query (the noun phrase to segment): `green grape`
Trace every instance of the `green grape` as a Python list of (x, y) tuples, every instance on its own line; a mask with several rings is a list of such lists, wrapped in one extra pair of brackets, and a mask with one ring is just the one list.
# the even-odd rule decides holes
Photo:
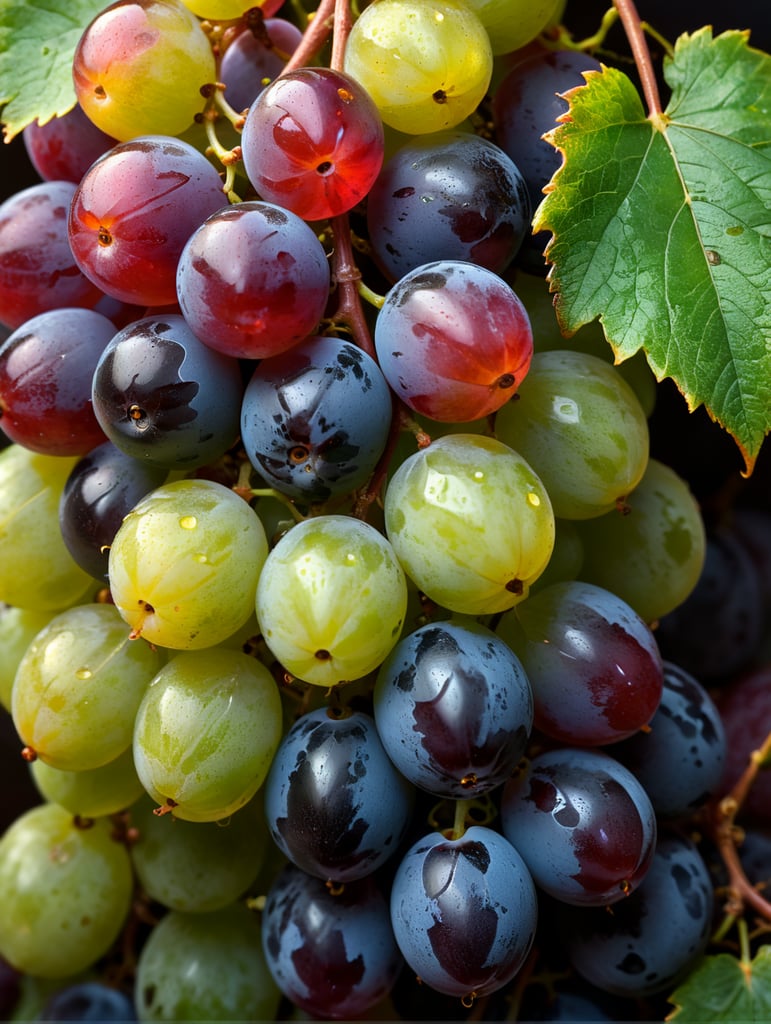
[(538, 590), (557, 582), (574, 580), (579, 577), (583, 561), (583, 546), (574, 521), (563, 519), (555, 519), (555, 539), (554, 548), (547, 567), (531, 588), (531, 595)]
[(188, 821), (207, 822), (222, 820), (247, 803), (263, 782), (281, 738), (283, 709), (277, 685), (265, 665), (239, 651), (221, 647), (197, 652), (187, 652), (174, 656), (151, 681), (136, 715), (133, 746), (136, 769), (145, 788), (158, 805), (173, 810), (174, 816)]
[(344, 70), (360, 82), (375, 103), (385, 124), (408, 134), (425, 134), (455, 127), (473, 112), (485, 95), (492, 76), (493, 61), (489, 38), (477, 15), (465, 4), (452, 0), (375, 0), (362, 13), (354, 25), (346, 46)]
[(561, 4), (561, 0), (465, 0), (467, 6), (476, 13), (489, 35), (493, 53), (496, 55), (508, 53), (521, 48), (534, 39), (548, 26), (552, 24)]
[(500, 439), (516, 450), (533, 466), (548, 490), (556, 516), (568, 519), (584, 519), (603, 514), (622, 502), (640, 481), (648, 461), (649, 437), (646, 417), (634, 393), (613, 367), (596, 357), (568, 350), (555, 350), (534, 355), (528, 374), (520, 386), (516, 398), (499, 410), (496, 419), (496, 432)]
[(681, 604), (694, 588), (704, 565), (706, 546), (704, 523), (698, 505), (685, 482), (674, 470), (655, 459), (650, 459), (641, 482), (627, 500), (627, 514), (614, 511), (601, 517), (576, 523), (584, 552), (581, 579), (609, 590), (628, 603), (650, 625)]
[(0, 611), (0, 670), (0, 703), (7, 711), (11, 711), (11, 695), (13, 683), (18, 666), (29, 645), (38, 633), (54, 616), (57, 612), (3, 607)]
[(32, 641), (18, 666), (11, 697), (11, 710), (18, 734), (32, 753), (53, 767), (70, 771), (90, 770), (111, 762), (131, 745), (133, 720), (148, 684), (163, 663), (162, 655), (145, 642), (132, 641), (116, 609), (109, 604), (89, 604), (69, 609), (54, 617)]
[(489, 614), (509, 609), (528, 596), (529, 588), (547, 566), (554, 546), (555, 526), (551, 502), (541, 480), (521, 456), (500, 441), (474, 434), (456, 434), (439, 438), (407, 459), (393, 475), (385, 494), (385, 530), (407, 574), (430, 599), (452, 611), (470, 615)]
[(399, 637), (407, 608), (407, 583), (390, 543), (373, 527), (357, 519), (335, 514), (310, 518), (292, 528), (271, 551), (261, 575), (257, 591), (256, 610), (264, 640), (283, 667), (294, 676), (315, 685), (329, 687), (365, 676), (381, 664)]
[(64, 978), (88, 967), (105, 954), (117, 937), (128, 913), (132, 894), (132, 872), (127, 848), (112, 839), (110, 819), (98, 819), (85, 828), (76, 827), (72, 815), (57, 804), (43, 804), (25, 813), (10, 826), (0, 842), (0, 954), (20, 971), (49, 978)]
[(140, 954), (135, 982), (135, 1006), (140, 1021), (275, 1021), (281, 996), (267, 966), (262, 948), (260, 917), (242, 904), (234, 904), (225, 908), (203, 914), (190, 914), (177, 911), (170, 911), (152, 931)]
[(206, 912), (224, 907), (239, 898), (254, 882), (265, 861), (267, 852), (273, 844), (265, 822), (262, 802), (259, 792), (247, 805), (222, 823), (208, 822), (187, 822), (168, 815), (159, 816), (154, 811), (154, 803), (147, 797), (132, 808), (131, 820), (138, 832), (138, 838), (131, 848), (131, 856), (138, 879), (148, 896), (171, 909), (188, 912)]
[(0, 601), (21, 608), (37, 610), (59, 610), (76, 601), (93, 585), (93, 579), (75, 563), (65, 545), (59, 529), (58, 509), (61, 493), (77, 458), (40, 455), (17, 445), (12, 445), (0, 452)]
[(73, 57), (73, 80), (78, 101), (90, 120), (111, 137), (123, 141), (145, 134), (176, 135), (187, 128), (205, 105), (200, 88), (216, 81), (215, 58), (207, 36), (193, 13), (176, 0), (122, 0), (107, 7), (94, 18), (82, 34)]
[(244, 12), (253, 7), (261, 5), (250, 0), (182, 0), (185, 6), (199, 18), (214, 20), (230, 20), (239, 18)]
[(72, 814), (84, 819), (107, 816), (127, 809), (143, 795), (144, 789), (135, 770), (132, 751), (130, 746), (114, 760), (97, 768), (81, 771), (71, 771), (55, 768), (38, 759), (31, 764), (31, 773), (36, 786), (44, 799), (60, 805)]
[(253, 612), (257, 580), (269, 549), (263, 525), (250, 505), (226, 486), (203, 479), (184, 479), (165, 484), (148, 494), (125, 518), (114, 539), (109, 556), (109, 578), (113, 600), (135, 635), (171, 649), (197, 649), (215, 646), (242, 627)]

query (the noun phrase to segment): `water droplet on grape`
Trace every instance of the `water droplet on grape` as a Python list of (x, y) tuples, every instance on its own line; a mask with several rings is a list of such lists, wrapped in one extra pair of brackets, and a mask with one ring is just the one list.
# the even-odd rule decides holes
[(82, 667), (77, 669), (75, 673), (76, 677), (81, 680), (85, 680), (91, 678), (92, 672), (88, 667)]
[(183, 529), (190, 530), (195, 529), (197, 525), (197, 518), (192, 515), (188, 515), (180, 518), (179, 524)]
[(539, 507), (541, 502), (540, 498), (537, 494), (533, 492), (529, 492), (526, 499), (528, 503), (533, 507)]

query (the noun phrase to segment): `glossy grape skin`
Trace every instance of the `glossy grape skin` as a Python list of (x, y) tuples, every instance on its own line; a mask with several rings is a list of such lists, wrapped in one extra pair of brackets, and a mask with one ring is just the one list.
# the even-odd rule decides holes
[(557, 582), (539, 591), (502, 620), (498, 630), (520, 659), (533, 689), (536, 727), (548, 736), (568, 744), (594, 746), (623, 741), (649, 723), (660, 705), (664, 676), (662, 660), (653, 632), (631, 607), (607, 590), (578, 581)]
[(637, 397), (615, 368), (597, 357), (573, 350), (554, 350), (533, 355), (526, 380), (522, 382), (515, 402), (508, 402), (500, 411), (496, 421), (496, 435), (526, 458), (542, 479), (550, 495), (556, 516), (571, 519), (591, 518), (610, 511), (633, 491), (643, 476), (649, 457), (649, 437), (646, 417)]
[(424, 625), (400, 641), (379, 671), (373, 696), (375, 720), (386, 751), (401, 773), (419, 787), (438, 796), (464, 798), (487, 792), (504, 782), (523, 755), (533, 722), (532, 695), (526, 673), (509, 648), (491, 631), (478, 624), (445, 622)]
[(223, 822), (188, 822), (176, 817), (156, 815), (154, 802), (147, 795), (131, 808), (131, 825), (138, 830), (138, 839), (130, 847), (132, 863), (139, 882), (149, 897), (170, 909), (190, 913), (205, 913), (222, 908), (242, 897), (256, 879), (270, 847), (270, 838), (264, 820), (262, 803), (259, 792), (248, 804)]
[(133, 805), (145, 792), (134, 768), (132, 752), (129, 747), (113, 761), (92, 770), (68, 771), (51, 767), (38, 757), (31, 765), (30, 770), (36, 787), (45, 800), (60, 805), (71, 813), (84, 819), (100, 817), (121, 812)]
[(239, 651), (213, 647), (205, 651), (187, 652), (175, 655), (150, 682), (135, 717), (133, 744), (135, 766), (143, 785), (159, 806), (170, 808), (174, 816), (193, 823), (223, 820), (249, 802), (264, 781), (281, 737), (282, 713), (278, 689), (269, 671), (259, 661)]
[(112, 1024), (112, 1022), (132, 1022), (137, 1021), (133, 1000), (118, 989), (98, 981), (89, 981), (70, 985), (60, 990), (48, 999), (38, 1019), (42, 1022), (67, 1021), (76, 1021), (86, 1024), (93, 1022), (100, 1024)]
[(376, 261), (392, 283), (423, 264), (445, 259), (470, 261), (499, 274), (511, 263), (529, 227), (531, 208), (523, 177), (508, 156), (493, 143), (472, 134), (456, 131), (433, 134), (402, 145), (383, 167), (367, 198), (367, 227)]
[(198, 649), (212, 646), (226, 639), (246, 623), (253, 611), (257, 582), (267, 555), (267, 539), (260, 520), (250, 506), (231, 489), (209, 480), (184, 479), (162, 485), (143, 498), (125, 519), (111, 545), (108, 568), (112, 598), (121, 615), (132, 628), (132, 632), (162, 646), (177, 649)]
[(244, 166), (249, 180), (263, 199), (288, 209), (305, 220), (321, 220), (347, 212), (366, 196), (382, 165), (384, 144), (382, 123), (376, 108), (364, 89), (346, 74), (331, 69), (307, 67), (286, 73), (265, 88), (249, 109), (241, 139)]
[(0, 648), (2, 655), (0, 662), (0, 705), (10, 712), (12, 687), (17, 668), (29, 645), (36, 635), (53, 617), (56, 612), (48, 610), (37, 611), (11, 607), (0, 603)]
[(143, 497), (163, 483), (168, 475), (165, 469), (127, 455), (108, 440), (92, 450), (73, 467), (64, 486), (59, 505), (59, 525), (63, 539), (72, 557), (78, 565), (96, 579), (108, 581), (109, 548), (124, 518)]
[(73, 603), (83, 596), (92, 582), (91, 577), (80, 568), (67, 550), (58, 528), (58, 506), (66, 480), (75, 462), (75, 458), (39, 455), (17, 445), (12, 445), (0, 452), (0, 600), (16, 607), (33, 610), (59, 609)]
[(466, 422), (479, 419), (500, 409), (516, 391), (529, 371), (533, 349), (532, 334), (527, 312), (513, 290), (497, 274), (464, 261), (445, 260), (424, 264), (404, 276), (387, 294), (375, 324), (374, 340), (382, 372), (397, 395), (414, 411), (441, 422)]
[(409, 824), (413, 801), (412, 788), (390, 763), (372, 718), (360, 711), (337, 717), (323, 708), (302, 715), (286, 734), (273, 761), (265, 786), (265, 813), (275, 843), (294, 864), (318, 878), (345, 883), (371, 874), (395, 852)]
[(143, 317), (117, 333), (103, 351), (93, 373), (92, 394), (94, 413), (107, 438), (128, 455), (167, 469), (191, 469), (215, 460), (234, 444), (238, 436), (238, 415), (243, 392), (242, 375), (237, 361), (206, 346), (193, 333), (181, 315)]
[(704, 950), (712, 927), (713, 890), (712, 879), (695, 845), (685, 838), (663, 835), (659, 840), (647, 875), (636, 892), (614, 906), (612, 916), (603, 908), (574, 908), (564, 915), (563, 924), (570, 959), (576, 970), (596, 987), (620, 996), (643, 997), (660, 992), (671, 992)]
[(260, 38), (247, 28), (239, 34), (227, 48), (220, 61), (219, 79), (226, 87), (225, 95), (229, 104), (238, 112), (249, 108), (269, 80), (275, 79), (284, 68), (285, 62), (283, 55), (292, 55), (303, 35), (296, 26), (283, 18), (266, 18), (264, 28), (273, 46), (270, 50)]
[(477, 615), (505, 611), (527, 597), (529, 588), (548, 564), (554, 541), (554, 519), (548, 495), (537, 475), (516, 452), (496, 440), (472, 434), (454, 434), (439, 438), (404, 461), (388, 483), (384, 504), (386, 533), (407, 575), (434, 602), (460, 614)]
[(538, 886), (559, 901), (578, 906), (606, 906), (625, 899), (642, 882), (649, 868), (656, 842), (657, 828), (654, 810), (644, 789), (631, 772), (608, 755), (598, 751), (567, 747), (546, 751), (533, 758), (505, 784), (501, 802), (501, 826), (504, 834), (521, 854)]
[(34, 121), (23, 130), (22, 135), (29, 159), (42, 179), (49, 181), (68, 181), (77, 185), (93, 162), (116, 144), (117, 140), (101, 131), (86, 115), (78, 103), (65, 114), (52, 118), (42, 125)]
[(584, 71), (600, 71), (602, 66), (596, 59), (581, 51), (563, 51), (541, 50), (519, 61), (503, 80), (496, 91), (493, 106), (497, 131), (497, 142), (519, 168), (527, 183), (534, 210), (543, 197), (542, 190), (560, 166), (562, 158), (558, 150), (542, 138), (545, 133), (555, 128), (559, 117), (568, 111), (568, 102), (561, 95), (569, 90), (585, 84)]
[(23, 743), (52, 767), (73, 771), (96, 769), (113, 761), (131, 744), (133, 720), (147, 686), (162, 664), (161, 654), (143, 642), (133, 643), (121, 618), (112, 604), (91, 603), (65, 610), (53, 618), (33, 640), (19, 663), (11, 695), (11, 708), (15, 726)]
[(346, 72), (359, 81), (373, 99), (384, 122), (399, 131), (419, 135), (455, 127), (477, 108), (488, 87), (492, 72), (492, 54), (489, 38), (477, 16), (466, 6), (451, 0), (435, 0), (431, 3), (414, 4), (404, 0), (379, 0), (363, 11), (353, 26), (345, 52), (344, 65)]
[(162, 135), (146, 135), (115, 146), (91, 166), (75, 190), (69, 213), (68, 238), (76, 264), (95, 285), (114, 298), (140, 306), (164, 306), (177, 303), (176, 270), (181, 252), (190, 235), (209, 216), (226, 204), (219, 173), (203, 154), (184, 141)]
[(341, 515), (324, 515), (304, 520), (283, 536), (269, 554), (259, 578), (256, 600), (256, 613), (265, 642), (280, 664), (291, 674), (314, 685), (328, 687), (365, 676), (381, 664), (399, 637), (407, 607), (407, 583), (392, 547), (377, 529), (359, 520)]
[(262, 921), (263, 947), (271, 973), (284, 994), (303, 1010), (321, 1019), (351, 1019), (360, 1015), (388, 994), (403, 963), (393, 936), (386, 899), (372, 876), (345, 884), (340, 893), (333, 893), (322, 880), (307, 874), (293, 865), (287, 865), (278, 876), (268, 892)]
[(520, 49), (533, 40), (558, 16), (561, 7), (560, 0), (521, 0), (513, 3), (509, 0), (466, 0), (470, 8), (476, 13), (488, 33), (494, 55), (507, 54)]
[(63, 308), (39, 314), (26, 321), (0, 345), (0, 429), (13, 441), (42, 454), (61, 456), (84, 455), (106, 439), (94, 414), (91, 398), (91, 384), (95, 368), (105, 348), (115, 334), (115, 327), (105, 316), (91, 309)]
[(84, 830), (75, 826), (72, 815), (55, 804), (41, 804), (19, 817), (0, 839), (0, 888), (4, 894), (0, 918), (0, 954), (20, 971), (46, 978), (65, 978), (95, 963), (107, 951), (120, 932), (129, 909), (133, 882), (127, 849), (112, 839), (109, 819), (100, 819)]
[(704, 687), (690, 674), (671, 662), (665, 662), (662, 698), (658, 709), (649, 724), (649, 730), (641, 731), (623, 742), (608, 748), (608, 752), (632, 771), (645, 788), (658, 815), (664, 817), (677, 817), (692, 813), (720, 791), (727, 751), (725, 731), (717, 707)]
[(271, 1021), (277, 1019), (280, 994), (270, 975), (262, 949), (259, 917), (243, 904), (235, 903), (221, 909), (203, 914), (191, 914), (172, 910), (156, 925), (142, 948), (137, 965), (135, 985), (135, 1006), (140, 1021)]
[(376, 362), (353, 342), (333, 337), (315, 336), (282, 354), (261, 361), (255, 369), (244, 394), (241, 410), (241, 437), (249, 460), (266, 481), (278, 490), (303, 502), (323, 502), (332, 497), (347, 494), (366, 484), (384, 450), (388, 437), (392, 412), (391, 392)]
[[(119, 0), (100, 11), (84, 30), (73, 55), (73, 81), (78, 100), (89, 118), (104, 132), (123, 141), (148, 133), (175, 135), (185, 130), (204, 106), (201, 87), (216, 80), (215, 59), (208, 39), (194, 15), (183, 4), (164, 0)], [(174, 91), (169, 93), (169, 81), (174, 81)]]
[(442, 993), (461, 997), (482, 996), (503, 987), (514, 977), (523, 964), (532, 943), (537, 921), (537, 904), (535, 888), (528, 869), (516, 849), (499, 834), (484, 826), (471, 826), (459, 839), (449, 839), (437, 831), (419, 840), (405, 853), (394, 878), (391, 894), (391, 917), (396, 940), (408, 964), (424, 983)]
[(76, 186), (69, 181), (52, 181), (33, 185), (16, 193), (0, 205), (0, 322), (13, 330), (40, 313), (65, 306), (94, 307), (102, 295), (100, 288), (79, 269), (68, 238), (67, 219)]
[(330, 272), (324, 248), (311, 228), (295, 214), (265, 202), (245, 202), (221, 209), (206, 220), (190, 237), (182, 252), (177, 270), (177, 293), (180, 307), (191, 329), (209, 347), (238, 358), (261, 359), (287, 350), (313, 332), (322, 316), (329, 296)]
[(706, 535), (700, 509), (685, 480), (659, 460), (650, 458), (641, 481), (626, 501), (624, 515), (615, 510), (602, 516), (575, 522), (584, 551), (581, 578), (611, 591), (631, 605), (646, 622), (653, 623), (678, 606), (691, 593), (701, 573), (705, 558)]

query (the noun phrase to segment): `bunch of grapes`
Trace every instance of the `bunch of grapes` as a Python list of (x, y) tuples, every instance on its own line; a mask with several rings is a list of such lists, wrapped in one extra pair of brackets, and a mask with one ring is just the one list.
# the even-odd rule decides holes
[[(704, 821), (771, 728), (766, 647), (771, 510), (757, 501), (726, 512), (661, 442), (662, 389), (640, 355), (620, 366), (595, 326), (564, 339), (555, 319), (533, 213), (562, 158), (542, 137), (568, 108), (561, 96), (602, 65), (585, 50), (565, 48), (560, 0), (377, 0), (361, 6), (323, 0), (314, 12), (276, 0), (116, 0), (85, 26), (72, 60), (76, 107), (23, 135), (37, 179), (0, 204), (0, 711), (16, 768), (35, 789), (0, 839), (0, 1016), (49, 1020), (236, 1020), (389, 1018), (562, 1019), (638, 1019), (665, 1012), (665, 999), (704, 953), (719, 910)], [(744, 709), (726, 683), (752, 668), (756, 732), (742, 741)], [(558, 996), (539, 977), (568, 978)]]

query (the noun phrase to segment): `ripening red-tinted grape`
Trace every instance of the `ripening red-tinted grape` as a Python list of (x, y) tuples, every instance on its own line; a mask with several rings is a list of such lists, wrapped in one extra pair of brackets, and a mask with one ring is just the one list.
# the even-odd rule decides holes
[[(731, 686), (718, 696), (718, 706), (726, 735), (726, 764), (721, 786), (721, 792), (728, 792), (747, 768), (753, 752), (761, 747), (771, 731), (771, 666), (765, 665), (744, 674), (732, 682)], [(742, 804), (742, 815), (766, 825), (771, 824), (771, 772), (760, 771)]]
[(116, 332), (112, 322), (92, 309), (63, 308), (42, 313), (26, 321), (0, 345), (0, 429), (15, 442), (41, 454), (67, 456), (84, 454), (106, 439), (94, 414), (91, 398), (91, 384), (94, 371), (103, 351)]
[(146, 136), (118, 145), (94, 163), (75, 190), (69, 218), (69, 239), (75, 259), (82, 271), (106, 293), (125, 302), (148, 307), (176, 304), (176, 272), (180, 254), (191, 233), (209, 216), (225, 205), (221, 179), (212, 164), (189, 143), (163, 136)]
[(251, 106), (264, 87), (282, 71), (287, 57), (294, 51), (302, 37), (301, 31), (292, 23), (282, 18), (266, 18), (263, 28), (255, 33), (247, 27), (229, 44), (220, 62), (219, 79), (226, 87), (225, 96), (229, 104), (238, 112)]
[(493, 272), (464, 261), (444, 260), (425, 264), (408, 273), (388, 293), (375, 325), (375, 346), (384, 375), (398, 396), (413, 410), (440, 422), (468, 422), (493, 413), (512, 397), (528, 371), (533, 351), (531, 326), (524, 306), (510, 286)]
[(307, 220), (321, 220), (347, 212), (366, 196), (382, 165), (384, 147), (382, 122), (370, 97), (356, 81), (341, 72), (326, 68), (301, 68), (284, 75), (265, 88), (251, 107), (245, 123), (241, 142), (245, 169), (252, 184), (263, 199), (281, 205)]
[(39, 313), (64, 306), (94, 307), (102, 295), (101, 289), (80, 271), (68, 239), (67, 220), (76, 185), (66, 181), (53, 181), (31, 186), (15, 194), (0, 205), (0, 323), (12, 329)]
[(657, 833), (655, 813), (646, 792), (633, 774), (615, 759), (599, 751), (568, 747), (544, 751), (522, 766), (505, 785), (501, 805), (501, 826), (504, 834), (521, 854), (538, 886), (559, 901), (580, 906), (603, 906), (623, 900), (644, 879), (654, 852)]
[(85, 114), (78, 103), (63, 116), (52, 118), (42, 125), (35, 121), (28, 125), (22, 133), (27, 154), (41, 178), (49, 180), (69, 181), (77, 185), (93, 162), (116, 144), (117, 140), (101, 131)]
[(388, 278), (394, 282), (419, 265), (442, 259), (466, 260), (500, 274), (513, 259), (530, 227), (531, 207), (523, 177), (514, 163), (497, 145), (467, 132), (439, 132), (403, 144), (383, 167), (367, 198), (367, 225), (375, 259)]
[(244, 202), (222, 208), (206, 220), (191, 236), (181, 254), (177, 272), (177, 289), (180, 308), (193, 331), (209, 347), (238, 358), (261, 359), (284, 351), (313, 333), (324, 312), (329, 293), (330, 273), (324, 248), (311, 228), (295, 214), (267, 202)]

